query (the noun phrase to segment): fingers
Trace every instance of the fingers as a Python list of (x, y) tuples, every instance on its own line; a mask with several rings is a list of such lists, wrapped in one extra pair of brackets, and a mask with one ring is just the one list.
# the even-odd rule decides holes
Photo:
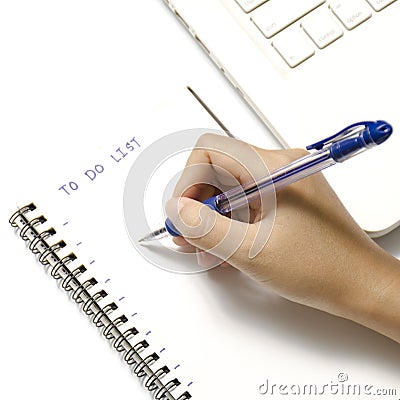
[(185, 246), (189, 244), (185, 239), (185, 238), (181, 236), (176, 236), (178, 237), (173, 237), (173, 241), (176, 245), (181, 246)]
[(213, 134), (206, 134), (201, 136), (189, 157), (185, 168), (174, 190), (174, 197), (179, 197), (183, 196), (193, 198), (202, 201), (214, 195), (231, 187), (246, 183), (252, 183), (258, 178), (269, 174), (266, 164), (255, 148), (248, 144), (235, 139)]
[[(238, 251), (245, 237), (248, 225), (237, 221), (232, 220), (219, 214), (203, 204), (189, 198), (182, 197), (180, 198), (173, 198), (168, 201), (166, 205), (166, 213), (176, 227), (183, 235), (185, 241), (198, 248), (207, 251), (225, 261), (232, 257), (238, 257)], [(179, 243), (184, 244), (183, 239), (176, 239)]]
[[(292, 150), (282, 151), (259, 149), (238, 140), (214, 134), (206, 134), (201, 137), (191, 153), (184, 170), (174, 192), (174, 198), (169, 201), (166, 206), (166, 212), (171, 220), (184, 237), (173, 239), (177, 245), (191, 245), (208, 252), (234, 265), (243, 264), (246, 259), (255, 257), (262, 249), (269, 237), (275, 219), (275, 193), (271, 194), (265, 201), (260, 199), (250, 202), (248, 210), (244, 210), (246, 218), (240, 218), (240, 210), (236, 210), (231, 219), (223, 216), (205, 206), (201, 202), (210, 197), (233, 186), (251, 183), (270, 174), (266, 162), (270, 164), (272, 171), (304, 155)], [(240, 222), (234, 218), (247, 222)]]
[(225, 267), (231, 265), (218, 257), (203, 250), (201, 250), (192, 245), (188, 243), (184, 237), (179, 236), (173, 238), (173, 242), (177, 245), (184, 248), (196, 253), (196, 258), (198, 265), (204, 268), (208, 269), (217, 266)]

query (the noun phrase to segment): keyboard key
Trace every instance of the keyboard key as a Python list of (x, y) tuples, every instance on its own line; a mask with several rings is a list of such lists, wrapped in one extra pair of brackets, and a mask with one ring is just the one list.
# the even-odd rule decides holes
[(319, 10), (315, 13), (302, 21), (301, 26), (319, 48), (322, 49), (324, 48), (342, 36), (343, 32), (337, 23), (333, 19), (333, 15), (329, 11), (324, 9), (325, 10)]
[(251, 19), (266, 37), (271, 38), (277, 33), (302, 17), (325, 2), (324, 0), (269, 0), (269, 1), (255, 10), (252, 15)]
[(395, 1), (396, 0), (367, 0), (369, 4), (373, 7), (375, 11), (380, 11), (387, 6)]
[(254, 10), (256, 8), (260, 5), (266, 2), (268, 0), (236, 0), (236, 1), (243, 10), (244, 11), (247, 13)]
[(272, 45), (277, 51), (284, 59), (291, 68), (295, 67), (307, 59), (314, 55), (314, 50), (312, 46), (311, 47), (311, 42), (299, 28), (298, 30), (291, 30), (283, 32), (274, 39)]
[(330, 4), (331, 9), (348, 30), (350, 30), (361, 24), (361, 23), (370, 18), (372, 13), (371, 10), (364, 0), (333, 0)]

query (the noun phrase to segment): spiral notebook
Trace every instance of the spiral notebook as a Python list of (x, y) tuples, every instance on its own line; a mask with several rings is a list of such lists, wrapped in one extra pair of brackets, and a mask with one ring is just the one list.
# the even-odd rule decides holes
[[(143, 399), (185, 400), (190, 399), (247, 399), (300, 397), (288, 390), (314, 384), (319, 391), (327, 384), (344, 384), (343, 377), (350, 383), (380, 387), (397, 387), (399, 364), (397, 360), (398, 348), (395, 343), (353, 323), (287, 301), (257, 284), (240, 272), (229, 268), (218, 268), (198, 274), (176, 274), (154, 266), (139, 254), (128, 236), (123, 217), (122, 202), (124, 187), (129, 171), (139, 178), (143, 171), (135, 169), (135, 162), (152, 144), (169, 133), (197, 126), (213, 131), (222, 129), (189, 92), (183, 89), (181, 94), (167, 103), (160, 102), (147, 113), (136, 116), (134, 125), (120, 133), (101, 138), (89, 137), (68, 145), (64, 152), (60, 152), (59, 143), (46, 144), (48, 157), (39, 157), (36, 164), (30, 167), (35, 178), (20, 182), (19, 202), (10, 219), (16, 234), (25, 241), (27, 249), (36, 255), (38, 267), (42, 267), (100, 331), (104, 338), (128, 366), (143, 388)], [(42, 285), (54, 284), (47, 276), (43, 276)], [(171, 178), (171, 171), (165, 170), (165, 183)], [(335, 394), (326, 392), (323, 398), (338, 398)], [(66, 381), (72, 382), (75, 374), (72, 370)], [(173, 254), (164, 256), (173, 264)], [(118, 365), (107, 365), (103, 367), (115, 369)], [(44, 138), (39, 138), (41, 143), (50, 143)], [(34, 346), (27, 337), (27, 346)], [(72, 157), (75, 162), (66, 164)]]

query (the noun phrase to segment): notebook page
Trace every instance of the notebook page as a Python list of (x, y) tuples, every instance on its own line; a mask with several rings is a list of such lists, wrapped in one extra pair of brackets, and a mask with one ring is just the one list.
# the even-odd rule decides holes
[[(44, 215), (47, 220), (40, 228), (44, 230), (54, 227), (58, 233), (52, 238), (56, 242), (63, 239), (68, 245), (59, 255), (74, 253), (79, 257), (73, 267), (83, 264), (89, 269), (82, 279), (95, 276), (99, 281), (97, 287), (106, 288), (105, 283), (112, 270), (96, 253), (101, 242), (91, 235), (94, 231), (108, 238), (106, 247), (118, 258), (112, 262), (124, 262), (119, 250), (114, 254), (110, 249), (116, 245), (111, 240), (118, 238), (124, 242), (127, 238), (122, 215), (122, 196), (127, 173), (138, 154), (157, 138), (175, 131), (194, 126), (210, 127), (211, 131), (218, 127), (215, 122), (186, 88), (182, 87), (177, 93), (162, 95), (151, 105), (143, 104), (142, 109), (133, 114), (136, 124), (131, 125), (125, 120), (126, 128), (121, 131), (88, 132), (84, 137), (79, 132), (71, 132), (68, 139), (61, 145), (49, 135), (37, 133), (32, 146), (23, 146), (17, 149), (18, 156), (9, 166), (14, 173), (4, 176), (3, 185), (9, 189), (3, 194), (3, 220), (7, 220), (17, 208), (34, 200), (37, 207), (31, 217)], [(80, 376), (83, 381), (80, 391), (86, 387), (86, 380), (92, 382), (97, 375), (103, 383), (111, 379), (103, 395), (117, 393), (126, 381), (126, 375), (131, 374), (129, 392), (146, 396), (146, 391), (103, 338), (52, 279), (43, 272), (47, 270), (38, 263), (19, 237), (14, 238), (9, 226), (5, 226), (4, 237), (10, 239), (10, 252), (6, 264), (10, 266), (3, 280), (7, 284), (1, 298), (8, 304), (13, 298), (13, 306), (8, 306), (5, 315), (19, 334), (11, 336), (12, 331), (3, 331), (3, 343), (22, 337), (26, 346), (35, 347), (34, 337), (48, 334), (50, 338), (37, 352), (68, 352), (64, 356), (56, 355), (56, 361), (60, 363), (60, 372), (69, 369), (75, 375), (76, 388), (80, 387)], [(15, 377), (19, 376), (21, 356), (33, 354), (18, 348), (3, 353), (3, 358), (15, 371)], [(54, 385), (44, 377), (36, 380), (32, 388), (33, 392), (45, 394)], [(151, 323), (145, 324), (146, 317), (145, 313), (133, 323), (143, 332)], [(44, 371), (55, 366), (42, 364), (39, 356), (34, 365)], [(51, 328), (53, 320), (62, 330), (58, 336)], [(141, 298), (133, 304), (145, 307), (147, 299)], [(118, 302), (111, 289), (107, 300)], [(73, 353), (72, 349), (84, 347), (82, 352)], [(110, 226), (107, 220), (109, 215), (114, 220)], [(121, 232), (111, 232), (117, 225)], [(154, 321), (149, 312), (147, 319)], [(89, 369), (85, 374), (78, 371)], [(91, 362), (97, 366), (91, 369)], [(32, 157), (33, 152), (39, 156)], [(47, 390), (39, 389), (45, 386)]]
[[(34, 167), (42, 183), (27, 182), (25, 187), (14, 187), (19, 206), (32, 200), (49, 221), (43, 227), (54, 226), (58, 233), (52, 240), (63, 239), (69, 245), (59, 253), (74, 251), (78, 257), (77, 262), (88, 266), (87, 276), (95, 276), (101, 287), (109, 294), (101, 303), (115, 302), (120, 310), (139, 331), (133, 341), (149, 340), (151, 349), (161, 356), (154, 366), (166, 364), (171, 371), (166, 378), (178, 377), (180, 384), (175, 393), (187, 391), (195, 398), (259, 399), (268, 394), (276, 398), (284, 396), (278, 389), (280, 385), (315, 385), (319, 391), (325, 390), (325, 398), (336, 398), (336, 394), (328, 391), (326, 385), (339, 385), (346, 375), (349, 383), (379, 387), (396, 387), (398, 376), (398, 345), (358, 325), (287, 301), (260, 286), (238, 271), (228, 268), (219, 268), (200, 274), (178, 274), (165, 271), (148, 262), (140, 255), (128, 236), (123, 210), (123, 196), (126, 180), (130, 170), (140, 175), (142, 170), (135, 170), (135, 162), (152, 144), (166, 135), (194, 125), (215, 129), (215, 122), (193, 101), (188, 92), (183, 91), (181, 99), (159, 104), (149, 108), (149, 112), (138, 113), (131, 128), (124, 132), (114, 132), (100, 141), (93, 137), (76, 150), (80, 155), (71, 166), (70, 160), (79, 139), (63, 153), (53, 157), (52, 150), (57, 144), (48, 147), (52, 168), (48, 170), (48, 160), (42, 160)], [(173, 263), (175, 255), (160, 248), (165, 254), (165, 260)], [(170, 180), (175, 171), (165, 169), (165, 183)], [(43, 285), (52, 285), (49, 281), (43, 278)], [(150, 204), (157, 214), (156, 206)]]

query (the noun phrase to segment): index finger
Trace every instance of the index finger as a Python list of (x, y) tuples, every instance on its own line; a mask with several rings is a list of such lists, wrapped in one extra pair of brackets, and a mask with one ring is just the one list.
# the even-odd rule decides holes
[(246, 143), (236, 139), (214, 134), (203, 134), (197, 142), (188, 159), (184, 170), (174, 190), (174, 197), (178, 197), (183, 196), (202, 201), (227, 188), (243, 184), (254, 183), (258, 178), (267, 176), (269, 172), (265, 162), (261, 156), (254, 147)]

